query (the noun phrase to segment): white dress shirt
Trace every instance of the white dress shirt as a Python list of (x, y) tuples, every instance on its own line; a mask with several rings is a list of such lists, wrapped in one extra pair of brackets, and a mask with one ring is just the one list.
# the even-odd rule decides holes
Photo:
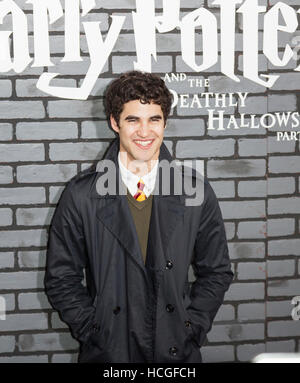
[(122, 180), (130, 193), (133, 197), (135, 195), (138, 189), (137, 184), (142, 177), (142, 179), (145, 185), (143, 190), (147, 198), (148, 198), (154, 189), (155, 185), (157, 169), (158, 165), (158, 160), (156, 160), (156, 163), (150, 172), (141, 177), (129, 171), (123, 164), (120, 158), (120, 153), (119, 151), (118, 157), (118, 161)]

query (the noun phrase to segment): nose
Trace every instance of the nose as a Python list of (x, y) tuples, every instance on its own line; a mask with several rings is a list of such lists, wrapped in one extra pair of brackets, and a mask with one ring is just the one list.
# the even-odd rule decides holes
[(148, 128), (147, 123), (146, 121), (142, 121), (140, 125), (139, 126), (137, 133), (140, 137), (147, 137), (148, 133)]

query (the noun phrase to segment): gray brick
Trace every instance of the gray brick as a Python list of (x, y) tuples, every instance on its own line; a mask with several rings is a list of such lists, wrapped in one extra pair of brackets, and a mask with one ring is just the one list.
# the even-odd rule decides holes
[(273, 237), (290, 235), (294, 234), (295, 230), (295, 220), (293, 219), (285, 218), (282, 218), (278, 219), (268, 219), (267, 223), (268, 235), (269, 237)]
[(12, 139), (12, 134), (13, 136), (12, 129), (12, 125), (7, 123), (0, 123), (0, 141), (8, 141)]
[(164, 133), (165, 137), (180, 137), (199, 136), (203, 136), (205, 133), (205, 127), (204, 120), (200, 119), (169, 119), (167, 123), (167, 126)]
[[(50, 53), (52, 55), (65, 53), (65, 40), (63, 35), (57, 35), (51, 34), (49, 37)], [(34, 54), (34, 41), (33, 36), (29, 35), (28, 37), (29, 45), (29, 52), (30, 54)], [(87, 45), (86, 41), (85, 36), (81, 35), (80, 38), (80, 42), (82, 46), (86, 46)]]
[(267, 181), (265, 180), (256, 180), (254, 181), (240, 181), (238, 185), (238, 195), (241, 197), (266, 197), (267, 193)]
[(3, 321), (0, 321), (0, 331), (10, 331), (35, 330), (40, 330), (47, 329), (47, 315), (41, 313), (29, 314), (21, 313), (16, 314), (7, 314), (7, 320)]
[(17, 272), (4, 272), (1, 274), (0, 289), (5, 290), (11, 290), (40, 288), (44, 288), (43, 278), (44, 276), (44, 271), (19, 271)]
[[(181, 72), (185, 73), (190, 72), (194, 73), (193, 69), (184, 62), (181, 55), (176, 57), (176, 71), (177, 73)], [(219, 73), (221, 72), (220, 59), (220, 55), (218, 58), (218, 62), (213, 66), (205, 70), (206, 72), (211, 73), (215, 73), (215, 72)], [(203, 55), (197, 54), (196, 55), (196, 62), (201, 62), (202, 56)]]
[(218, 325), (214, 325), (211, 331), (207, 335), (209, 342), (227, 342), (247, 340), (259, 340), (264, 339), (264, 323), (256, 323), (254, 324), (238, 324)]
[(9, 166), (0, 166), (0, 184), (8, 184), (13, 182), (13, 168)]
[(277, 95), (269, 95), (268, 98), (268, 111), (271, 112), (297, 111), (297, 100), (296, 95), (292, 94), (280, 95), (275, 94)]
[(68, 325), (60, 319), (60, 318), (57, 312), (53, 312), (51, 315), (51, 328), (56, 329), (61, 329), (68, 328)]
[(277, 337), (275, 338), (282, 337), (297, 337), (299, 336), (300, 326), (300, 322), (291, 320), (292, 321), (276, 321), (268, 322), (268, 336), (271, 337)]
[(293, 194), (295, 191), (295, 179), (294, 179), (290, 177), (286, 177), (274, 178), (271, 177), (267, 179), (268, 189), (268, 195)]
[[(39, 90), (36, 86), (37, 82), (36, 79), (28, 79), (24, 80), (17, 80), (16, 83), (16, 93), (18, 97), (39, 97), (37, 98), (45, 97), (49, 97), (49, 95), (48, 94), (44, 92)], [(73, 79), (55, 79), (51, 81), (51, 86), (66, 87), (76, 87), (76, 81)]]
[(214, 191), (216, 194), (217, 198), (232, 198), (235, 196), (235, 192), (234, 181), (216, 181), (214, 182), (210, 182), (210, 184), (214, 190)]
[(266, 352), (266, 347), (264, 343), (261, 343), (257, 344), (245, 344), (237, 346), (237, 357), (239, 361), (244, 362), (251, 362), (252, 359), (259, 354)]
[(46, 355), (40, 355), (34, 356), (36, 355), (24, 356), (19, 356), (13, 355), (15, 356), (4, 357), (0, 357), (0, 363), (47, 363), (48, 361), (48, 356)]
[(236, 242), (228, 243), (229, 252), (230, 256), (230, 259), (238, 259), (259, 258), (264, 258), (265, 254), (265, 244), (262, 242), (254, 241), (256, 242)]
[[(247, 304), (242, 304), (238, 305), (238, 319), (242, 321), (255, 320), (264, 320), (265, 318), (265, 303), (245, 303)], [(251, 274), (251, 272), (248, 273)]]
[(40, 250), (38, 251), (19, 251), (18, 254), (18, 263), (20, 268), (41, 268), (45, 267), (46, 261), (46, 250)]
[[(267, 72), (268, 68), (268, 61), (264, 54), (259, 54), (258, 57), (258, 66), (259, 72)], [(243, 54), (240, 54), (238, 58), (238, 70), (242, 72), (243, 70)]]
[(268, 283), (268, 296), (295, 296), (299, 295), (300, 287), (300, 279), (292, 279), (288, 280), (286, 279), (282, 279), (280, 280), (269, 280)]
[(265, 157), (267, 153), (267, 143), (266, 139), (240, 139), (238, 140), (239, 150), (239, 155), (242, 156), (248, 156), (252, 157), (257, 156), (263, 156)]
[(53, 354), (51, 363), (77, 363), (78, 359), (78, 354), (73, 353), (71, 354), (59, 353), (61, 354)]
[(240, 82), (236, 82), (225, 76), (209, 76), (210, 84), (209, 91), (218, 93), (218, 92), (222, 93), (227, 92), (239, 92), (244, 89), (248, 92), (253, 94), (254, 93), (262, 93), (266, 91), (266, 88), (247, 79), (242, 76), (237, 76), (240, 80)]
[(40, 187), (20, 187), (16, 188), (0, 188), (0, 204), (32, 204), (45, 203), (46, 200), (44, 188)]
[(15, 295), (13, 294), (1, 294), (1, 296), (5, 301), (5, 309), (7, 313), (10, 311), (16, 310), (15, 309)]
[(228, 304), (226, 305), (222, 305), (219, 310), (214, 320), (215, 322), (220, 321), (225, 321), (234, 320), (234, 308), (232, 305), (228, 305)]
[(72, 119), (77, 118), (105, 118), (103, 102), (98, 100), (78, 101), (80, 100), (60, 100), (58, 101), (49, 101), (48, 106), (49, 118), (70, 118)]
[(78, 136), (78, 132), (77, 123), (73, 122), (65, 122), (43, 122), (35, 123), (37, 122), (25, 123), (18, 123), (16, 129), (16, 136), (18, 140), (31, 140), (29, 141), (38, 140), (61, 140), (77, 138)]
[(243, 239), (267, 238), (267, 226), (266, 222), (262, 221), (252, 221), (250, 222), (240, 222), (238, 225), (238, 229), (237, 234), (238, 238)]
[(53, 187), (55, 186), (51, 187), (50, 186), (49, 193), (49, 197), (50, 203), (57, 203), (65, 187), (66, 186)]
[(79, 161), (86, 160), (92, 160), (101, 159), (109, 144), (102, 142), (92, 142), (90, 143), (64, 143), (50, 144), (50, 158), (52, 161), (69, 160)]
[[(213, 4), (214, 0), (208, 0), (208, 7), (215, 8), (219, 8), (219, 5), (215, 4)], [(267, 0), (259, 0), (258, 4), (261, 5), (267, 5)], [(240, 8), (241, 5), (239, 4), (237, 4), (236, 7)]]
[(287, 156), (289, 157), (281, 156), (270, 156), (269, 159), (269, 169), (270, 173), (300, 173), (300, 165), (299, 156)]
[(245, 280), (256, 279), (265, 280), (266, 278), (266, 267), (265, 262), (243, 262), (238, 264), (237, 273), (237, 278), (240, 280)]
[[(74, 176), (77, 172), (77, 168), (76, 164), (56, 164), (54, 165), (30, 165), (18, 166), (17, 171), (17, 181), (21, 183), (44, 183), (63, 182), (67, 181)], [(69, 144), (72, 145), (79, 145), (77, 144)], [(66, 143), (61, 145), (67, 145)]]
[(36, 309), (40, 310), (47, 309), (51, 309), (52, 306), (50, 304), (45, 294), (46, 293), (22, 293), (18, 295), (18, 304), (20, 309), (23, 310), (29, 310)]
[(234, 361), (234, 347), (229, 345), (224, 345), (226, 346), (207, 346), (202, 348), (201, 350), (202, 358), (204, 363), (211, 363), (226, 362), (230, 362)]
[[(289, 0), (289, 3), (287, 4), (292, 5), (299, 5), (299, 0)], [(274, 5), (276, 4), (280, 1), (282, 0), (270, 0), (270, 5)]]
[(14, 253), (12, 252), (0, 252), (0, 269), (9, 268), (13, 268), (14, 266)]
[[(298, 91), (299, 87), (299, 78), (298, 73), (275, 73), (276, 75), (280, 75), (279, 79), (276, 82), (272, 88), (272, 90), (281, 90), (279, 91), (286, 90), (293, 90)], [(299, 6), (299, 1), (298, 4)]]
[(249, 282), (247, 283), (232, 283), (229, 289), (225, 294), (225, 300), (228, 301), (232, 301), (230, 300), (236, 301), (259, 300), (263, 300), (265, 296), (265, 292), (264, 283), (262, 282)]
[(3, 226), (8, 226), (12, 225), (12, 219), (13, 221), (12, 214), (12, 210), (10, 209), (1, 208), (0, 211), (0, 227)]
[(19, 336), (18, 346), (19, 350), (23, 352), (36, 351), (47, 351), (70, 350), (78, 350), (78, 343), (73, 339), (69, 333), (48, 333), (46, 334), (23, 334)]
[(208, 178), (223, 178), (246, 177), (264, 177), (266, 172), (266, 163), (264, 159), (258, 159), (254, 160), (246, 159), (242, 160), (238, 159), (235, 160), (209, 160), (207, 166)]
[(44, 146), (43, 144), (0, 144), (0, 162), (10, 162), (31, 161), (42, 161), (45, 159)]
[(2, 119), (39, 119), (45, 117), (45, 112), (43, 104), (41, 101), (1, 101), (0, 106), (0, 114)]
[(2, 334), (1, 338), (0, 349), (0, 353), (6, 353), (13, 352), (15, 348), (15, 337), (13, 336), (3, 336)]
[(295, 346), (295, 341), (293, 340), (290, 340), (286, 341), (276, 341), (270, 342), (272, 341), (266, 342), (266, 351), (269, 352), (275, 353), (276, 352), (294, 352), (296, 351)]
[(220, 205), (223, 216), (224, 219), (228, 219), (251, 218), (263, 218), (266, 216), (265, 205), (265, 201), (261, 201), (247, 201), (247, 204), (243, 201), (220, 201)]
[[(62, 75), (79, 75), (86, 76), (86, 72), (87, 73), (91, 63), (89, 57), (84, 57), (83, 55), (82, 60), (83, 61), (77, 62), (63, 62), (61, 61), (61, 57), (59, 58), (54, 57), (50, 59), (52, 61), (54, 65), (53, 67), (49, 67), (48, 70), (51, 73), (58, 73)], [(102, 74), (106, 73), (108, 70), (108, 61), (107, 61), (101, 73)]]
[(235, 223), (230, 222), (226, 222), (224, 223), (225, 227), (226, 236), (227, 240), (232, 240), (235, 235)]
[(284, 239), (282, 240), (270, 240), (268, 244), (269, 247), (268, 252), (270, 256), (285, 255), (300, 255), (300, 239)]
[(238, 109), (239, 113), (252, 114), (262, 115), (268, 112), (268, 98), (265, 96), (256, 96), (254, 97), (249, 97), (247, 98), (245, 107), (240, 106), (240, 100)]
[[(92, 96), (103, 96), (104, 94), (104, 92), (107, 87), (113, 80), (113, 78), (98, 78), (90, 94)], [(83, 79), (79, 81), (80, 86), (81, 86), (84, 80)]]
[(234, 147), (235, 141), (232, 139), (228, 139), (226, 140), (202, 140), (198, 141), (194, 140), (178, 141), (176, 148), (176, 158), (192, 158), (199, 157), (232, 156), (234, 153)]
[(267, 301), (266, 303), (267, 313), (267, 317), (291, 317), (291, 313), (293, 308), (295, 306), (291, 304), (291, 299), (289, 300), (271, 301)]
[(81, 138), (100, 139), (108, 138), (110, 139), (115, 137), (115, 135), (113, 131), (109, 127), (106, 121), (85, 121), (82, 123), (82, 127)]
[(55, 209), (53, 208), (19, 208), (21, 209), (17, 209), (16, 213), (17, 225), (35, 226), (36, 225), (49, 225), (51, 221)]
[(12, 93), (12, 88), (11, 81), (9, 80), (0, 80), (0, 98), (7, 98), (11, 97)]
[(4, 231), (0, 232), (0, 240), (1, 246), (6, 247), (16, 247), (39, 246), (45, 246), (47, 238), (46, 237), (46, 230), (37, 229), (35, 230), (24, 230)]
[(300, 213), (300, 197), (291, 197), (287, 198), (283, 198), (269, 199), (268, 202), (268, 214), (295, 214)]
[[(134, 63), (136, 60), (136, 56), (131, 56), (125, 55), (127, 56), (113, 56), (112, 59), (112, 71), (117, 74), (134, 69)], [(151, 70), (152, 73), (164, 73), (171, 72), (172, 70), (172, 57), (165, 56), (161, 56), (157, 55), (157, 61), (153, 60), (153, 62)]]
[(268, 137), (268, 154), (279, 153), (290, 153), (295, 151), (296, 143), (296, 141), (279, 141), (278, 142), (277, 137)]

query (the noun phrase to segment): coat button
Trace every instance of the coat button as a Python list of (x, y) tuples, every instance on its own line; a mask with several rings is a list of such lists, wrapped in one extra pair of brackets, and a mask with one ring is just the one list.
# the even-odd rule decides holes
[(170, 305), (172, 304), (167, 304), (166, 307), (167, 312), (173, 312), (174, 310), (174, 306)]
[(173, 264), (169, 259), (166, 264), (166, 269), (171, 269), (173, 266)]
[(113, 312), (116, 316), (120, 311), (121, 310), (119, 306), (115, 307), (115, 309), (113, 311)]
[(186, 320), (185, 323), (186, 328), (187, 327), (191, 327), (191, 321), (190, 320)]
[(98, 332), (100, 329), (100, 327), (96, 324), (94, 324), (93, 327), (92, 326), (94, 332)]
[(173, 346), (175, 347), (171, 347), (169, 350), (169, 353), (174, 356), (176, 355), (178, 350), (177, 347)]

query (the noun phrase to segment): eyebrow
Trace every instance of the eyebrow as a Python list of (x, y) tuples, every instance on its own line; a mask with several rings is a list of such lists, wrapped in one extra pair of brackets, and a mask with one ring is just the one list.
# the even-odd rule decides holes
[[(132, 115), (130, 115), (126, 117), (125, 120), (134, 119), (140, 119), (140, 117)], [(160, 115), (153, 115), (155, 116), (151, 116), (150, 119), (155, 119), (153, 118), (158, 119), (162, 119), (162, 116)]]

